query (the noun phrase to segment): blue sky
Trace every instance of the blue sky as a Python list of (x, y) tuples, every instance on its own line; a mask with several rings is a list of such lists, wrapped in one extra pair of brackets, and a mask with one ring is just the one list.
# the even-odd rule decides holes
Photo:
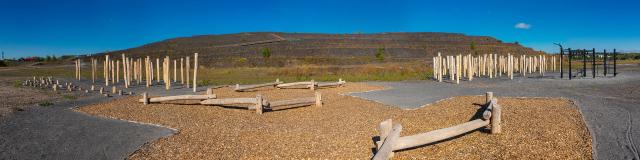
[(458, 1), (454, 2), (436, 1), (379, 1), (375, 0), (367, 1), (328, 0), (324, 1), (272, 1), (268, 0), (250, 1), (196, 1), (108, 0), (100, 1), (94, 0), (64, 1), (0, 0), (0, 48), (9, 58), (36, 55), (44, 55), (83, 54), (136, 47), (148, 43), (170, 38), (197, 35), (265, 31), (290, 32), (338, 33), (417, 32), (448, 32), (492, 36), (507, 42), (517, 41), (526, 46), (550, 52), (556, 52), (557, 48), (551, 43), (561, 41), (566, 47), (629, 50), (640, 51), (640, 12), (637, 8), (640, 1), (581, 1), (573, 0), (561, 1)]

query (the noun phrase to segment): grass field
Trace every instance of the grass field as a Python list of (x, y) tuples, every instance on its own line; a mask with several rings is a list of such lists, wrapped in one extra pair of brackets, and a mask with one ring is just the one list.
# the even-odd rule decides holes
[[(353, 82), (368, 81), (391, 81), (414, 80), (422, 80), (430, 78), (432, 72), (430, 67), (423, 62), (417, 61), (412, 62), (390, 63), (340, 66), (332, 65), (301, 65), (289, 67), (246, 67), (224, 68), (211, 68), (199, 67), (198, 82), (201, 85), (245, 84), (269, 82), (279, 79), (286, 82), (314, 80), (319, 81), (336, 81), (341, 78), (347, 81)], [(0, 76), (23, 76), (27, 77), (34, 76), (43, 76), (66, 77), (70, 78), (74, 77), (74, 71), (73, 66), (51, 66), (49, 67), (24, 67), (0, 71)], [(91, 79), (91, 74), (89, 66), (84, 66), (82, 70), (82, 75), (84, 79)], [(99, 67), (96, 76), (97, 81), (102, 81), (102, 68)], [(178, 70), (178, 81), (180, 81), (180, 74)], [(173, 78), (172, 72), (171, 77)]]

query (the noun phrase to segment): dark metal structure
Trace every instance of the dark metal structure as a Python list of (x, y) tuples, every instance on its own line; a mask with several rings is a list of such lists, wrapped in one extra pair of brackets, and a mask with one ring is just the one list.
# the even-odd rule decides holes
[[(564, 78), (565, 69), (563, 69), (564, 61), (563, 59), (566, 57), (568, 65), (568, 78), (571, 79), (577, 76), (582, 77), (587, 77), (588, 70), (591, 69), (591, 78), (596, 78), (600, 69), (603, 72), (602, 77), (606, 77), (610, 74), (612, 74), (614, 78), (617, 74), (616, 70), (617, 60), (617, 54), (618, 54), (614, 48), (612, 55), (605, 50), (602, 52), (597, 52), (594, 48), (590, 50), (584, 49), (573, 49), (569, 48), (565, 49), (560, 45), (558, 44), (560, 47), (560, 74), (561, 78)], [(580, 68), (576, 68), (576, 70), (573, 70), (574, 61), (577, 61), (580, 66), (580, 61), (582, 61)], [(610, 69), (613, 69), (613, 72), (610, 72)], [(613, 64), (610, 62), (613, 61)]]

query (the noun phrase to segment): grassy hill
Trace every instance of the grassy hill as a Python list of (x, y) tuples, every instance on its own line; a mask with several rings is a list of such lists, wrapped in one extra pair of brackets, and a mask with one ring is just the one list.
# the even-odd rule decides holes
[[(516, 54), (534, 54), (541, 53), (515, 43), (505, 43), (492, 37), (482, 36), (470, 36), (454, 33), (434, 33), (430, 32), (410, 33), (349, 34), (282, 33), (276, 32), (256, 32), (254, 33), (244, 33), (217, 35), (206, 35), (175, 38), (152, 43), (138, 47), (106, 53), (118, 55), (124, 53), (134, 57), (143, 56), (160, 57), (158, 56), (183, 57), (198, 52), (201, 64), (207, 67), (259, 67), (266, 66), (277, 67), (307, 65), (355, 65), (386, 62), (402, 62), (419, 60), (423, 61), (440, 52), (444, 54), (494, 53), (505, 54), (509, 53)], [(265, 58), (262, 53), (267, 49), (271, 54), (270, 58)]]

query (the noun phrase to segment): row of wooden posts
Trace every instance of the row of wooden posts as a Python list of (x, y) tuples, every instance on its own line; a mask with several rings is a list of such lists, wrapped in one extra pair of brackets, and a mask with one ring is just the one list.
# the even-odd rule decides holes
[[(153, 82), (154, 78), (158, 84), (164, 82), (166, 90), (170, 89), (172, 83), (177, 83), (178, 62), (177, 58), (172, 60), (169, 56), (165, 56), (162, 60), (162, 69), (160, 64), (160, 58), (156, 58), (154, 63), (152, 58), (148, 56), (144, 58), (137, 58), (128, 57), (124, 54), (122, 54), (120, 59), (115, 59), (106, 54), (103, 63), (103, 75), (105, 86), (109, 86), (111, 84), (120, 83), (121, 77), (120, 79), (121, 74), (125, 89), (132, 85), (132, 82), (136, 84), (142, 84), (144, 79), (147, 88), (154, 84)], [(188, 56), (184, 58), (180, 58), (180, 83), (184, 85), (186, 82), (186, 87), (190, 88), (190, 72), (191, 66), (190, 57)], [(198, 59), (198, 53), (194, 53), (193, 60), (193, 91), (196, 92), (197, 90)], [(91, 58), (91, 73), (92, 81), (95, 85), (96, 81), (98, 63), (99, 59)], [(75, 76), (77, 80), (81, 80), (81, 75), (82, 61), (78, 58), (75, 62)], [(173, 66), (173, 78), (171, 75), (171, 66)], [(170, 65), (172, 61), (174, 65)], [(162, 75), (160, 72), (162, 70)]]
[(545, 72), (549, 70), (556, 71), (556, 57), (551, 55), (551, 61), (547, 61), (547, 55), (535, 55), (531, 56), (527, 55), (522, 55), (518, 56), (510, 54), (505, 55), (491, 54), (486, 54), (478, 56), (474, 56), (470, 54), (464, 55), (443, 56), (439, 52), (437, 57), (433, 57), (433, 76), (437, 81), (442, 82), (444, 78), (449, 77), (448, 79), (458, 84), (459, 84), (461, 78), (465, 78), (469, 81), (472, 81), (474, 77), (488, 77), (490, 78), (506, 76), (510, 79), (513, 79), (514, 73), (519, 73), (526, 78), (526, 74), (539, 73), (539, 75), (544, 76)]
[(404, 150), (430, 144), (459, 136), (465, 133), (473, 131), (483, 127), (490, 126), (490, 134), (498, 134), (502, 132), (501, 121), (501, 106), (497, 104), (497, 99), (493, 97), (493, 92), (486, 92), (486, 107), (480, 118), (461, 124), (450, 127), (413, 135), (405, 136), (401, 137), (400, 134), (402, 130), (402, 124), (392, 124), (392, 120), (388, 119), (380, 123), (378, 128), (379, 134), (379, 141), (376, 141), (377, 151), (372, 159), (375, 160), (383, 160), (392, 158), (394, 154), (394, 151)]
[[(33, 80), (29, 79), (23, 82), (23, 86), (27, 86), (36, 87), (44, 89), (49, 88), (56, 92), (61, 90), (65, 90), (70, 92), (75, 91), (81, 91), (87, 93), (92, 92), (98, 90), (100, 95), (103, 95), (107, 97), (111, 97), (108, 91), (103, 87), (97, 88), (94, 84), (87, 88), (84, 88), (81, 86), (76, 85), (70, 82), (66, 82), (62, 83), (58, 80), (53, 81), (52, 77), (41, 77), (38, 79), (34, 75)], [(122, 89), (118, 89), (116, 86), (112, 86), (110, 93), (114, 94), (123, 95), (133, 95), (133, 92), (125, 93)]]

